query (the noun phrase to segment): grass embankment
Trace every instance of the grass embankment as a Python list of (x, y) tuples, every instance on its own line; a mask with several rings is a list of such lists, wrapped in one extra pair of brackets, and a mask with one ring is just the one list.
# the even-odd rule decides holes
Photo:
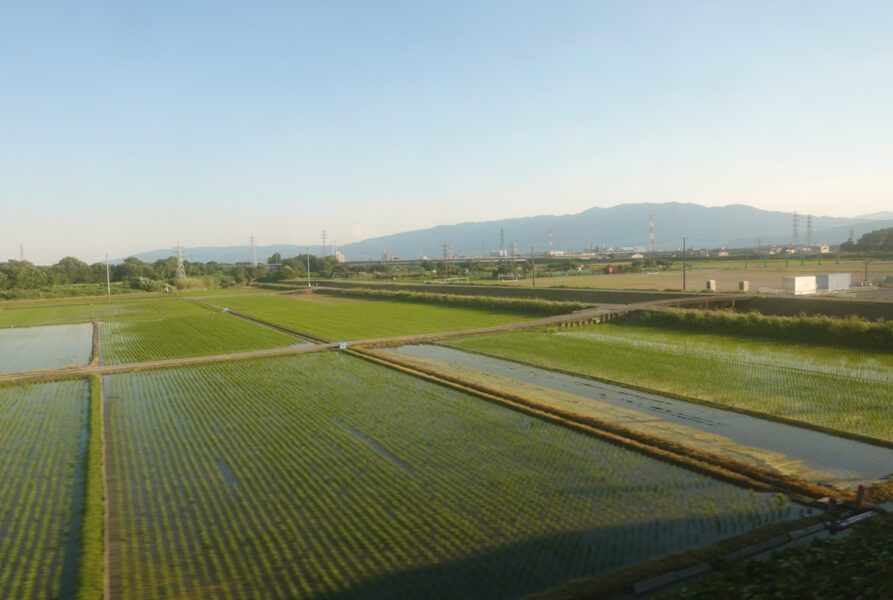
[(733, 565), (700, 581), (659, 595), (654, 600), (713, 600), (717, 598), (848, 598), (867, 600), (886, 600), (893, 597), (893, 515), (888, 514), (873, 518), (857, 526), (850, 535), (841, 539), (826, 539), (818, 540), (807, 546), (790, 547), (773, 553), (769, 560), (750, 561)]
[(887, 446), (893, 440), (893, 404), (889, 393), (893, 382), (893, 354), (815, 344), (801, 344), (776, 340), (765, 340), (660, 329), (655, 327), (603, 324), (560, 332), (519, 332), (483, 335), (446, 341), (445, 345), (589, 377), (764, 416), (803, 423), (822, 429), (843, 432), (880, 440)]
[(77, 600), (99, 600), (103, 598), (104, 590), (104, 516), (105, 508), (103, 475), (102, 396), (102, 383), (100, 375), (91, 375), (90, 380), (89, 437), (86, 459), (86, 479), (83, 527), (80, 546), (80, 563), (78, 573)]
[(399, 302), (444, 305), (489, 310), (549, 315), (564, 314), (587, 308), (587, 305), (579, 302), (553, 301), (531, 298), (511, 298), (486, 296), (449, 294), (363, 288), (338, 289), (327, 288), (318, 290), (316, 293), (372, 300), (390, 300)]
[(325, 303), (314, 301), (320, 297), (315, 294), (290, 296), (234, 297), (214, 304), (229, 308), (245, 315), (326, 340), (357, 340), (462, 330), (501, 325), (540, 318), (542, 314), (504, 310), (488, 310), (459, 307), (397, 302), (387, 300), (365, 301), (326, 297), (331, 302)]
[(829, 344), (889, 350), (893, 349), (893, 320), (872, 322), (857, 318), (838, 318), (823, 316), (768, 316), (754, 312), (742, 313), (723, 311), (669, 309), (660, 311), (648, 310), (636, 311), (627, 316), (632, 323), (704, 332), (779, 339), (824, 344)]

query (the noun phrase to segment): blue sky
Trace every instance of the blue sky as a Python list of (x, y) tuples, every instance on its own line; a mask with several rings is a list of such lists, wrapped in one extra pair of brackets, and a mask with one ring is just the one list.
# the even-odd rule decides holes
[(819, 215), (851, 216), (893, 209), (893, 40), (889, 34), (893, 2), (369, 2), (0, 2), (0, 260), (17, 257), (21, 242), (27, 259), (43, 264), (71, 254), (92, 261), (163, 247), (244, 244), (253, 232), (261, 243), (318, 244), (322, 228), (338, 243), (440, 224), (542, 214), (563, 214), (629, 202), (687, 201), (708, 205), (743, 203), (761, 208)]

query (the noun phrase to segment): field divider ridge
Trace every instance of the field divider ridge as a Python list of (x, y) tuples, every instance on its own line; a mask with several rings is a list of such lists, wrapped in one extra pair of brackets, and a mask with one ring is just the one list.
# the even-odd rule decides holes
[(356, 348), (346, 351), (357, 357), (448, 387), (452, 388), (536, 417), (627, 448), (638, 452), (736, 485), (761, 491), (785, 491), (797, 502), (811, 504), (819, 498), (829, 496), (851, 501), (856, 497), (852, 492), (819, 485), (693, 448), (652, 435), (635, 431), (619, 425), (559, 408), (516, 394), (480, 385), (461, 378), (385, 356), (366, 348)]
[(92, 348), (90, 360), (87, 366), (98, 366), (101, 364), (100, 345), (100, 321), (96, 320), (92, 321), (93, 328), (92, 339)]

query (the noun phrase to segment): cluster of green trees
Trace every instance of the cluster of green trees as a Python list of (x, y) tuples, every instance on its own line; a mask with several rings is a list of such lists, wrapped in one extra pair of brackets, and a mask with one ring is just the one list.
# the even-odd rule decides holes
[(848, 241), (840, 245), (840, 249), (845, 252), (866, 251), (893, 251), (893, 227), (876, 230), (865, 234), (856, 242)]
[[(9, 260), (0, 264), (0, 298), (33, 297), (38, 291), (58, 295), (80, 295), (84, 293), (104, 293), (107, 276), (114, 285), (113, 291), (118, 292), (130, 290), (159, 291), (167, 287), (227, 287), (258, 282), (273, 282), (307, 276), (308, 255), (284, 259), (275, 254), (264, 264), (253, 265), (241, 263), (233, 265), (184, 261), (186, 281), (177, 278), (177, 258), (170, 257), (147, 263), (135, 257), (130, 257), (119, 263), (107, 266), (104, 262), (88, 264), (74, 257), (65, 257), (52, 266), (35, 265), (27, 261)], [(329, 277), (338, 272), (347, 273), (347, 267), (337, 262), (336, 258), (309, 255), (310, 273), (316, 277)]]

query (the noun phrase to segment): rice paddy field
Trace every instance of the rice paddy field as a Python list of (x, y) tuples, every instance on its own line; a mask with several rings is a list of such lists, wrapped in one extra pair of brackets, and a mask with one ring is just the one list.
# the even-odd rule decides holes
[(86, 430), (89, 405), (89, 384), (85, 381), (64, 381), (60, 382), (0, 386), (0, 529), (0, 597), (20, 599), (73, 598), (77, 568), (77, 528), (73, 527), (74, 505), (81, 493), (77, 486), (87, 434)]
[(147, 318), (157, 318), (178, 311), (187, 311), (188, 302), (179, 300), (140, 297), (142, 298), (122, 300), (109, 303), (98, 300), (87, 302), (80, 299), (76, 302), (66, 301), (47, 303), (33, 303), (13, 305), (0, 305), (0, 328), (85, 322), (97, 320), (125, 320)]
[(121, 364), (153, 360), (229, 353), (268, 348), (283, 347), (303, 343), (299, 338), (243, 320), (194, 302), (177, 300), (153, 303), (151, 313), (144, 313), (141, 318), (104, 321), (100, 327), (102, 364)]
[(893, 441), (893, 354), (830, 346), (676, 331), (632, 325), (602, 324), (560, 332), (525, 332), (485, 335), (448, 340), (450, 346), (672, 394), (787, 418), (834, 429)]
[(782, 496), (744, 490), (425, 381), (339, 353), (325, 353), (110, 375), (105, 382), (110, 553), (110, 596), (116, 598), (517, 598), (577, 577), (591, 575), (657, 555), (706, 544), (764, 524), (792, 518), (799, 511)]
[[(161, 599), (352, 598), (517, 598), (668, 554), (704, 546), (806, 514), (781, 493), (757, 493), (423, 379), (335, 350), (221, 362), (219, 355), (304, 344), (299, 337), (228, 314), (223, 308), (322, 339), (347, 341), (472, 329), (538, 319), (541, 314), (315, 295), (270, 295), (253, 290), (194, 291), (180, 295), (117, 297), (113, 303), (82, 299), (0, 304), (0, 371), (3, 379), (30, 379), (30, 383), (0, 384), (0, 598)], [(482, 335), (449, 340), (457, 348), (791, 419), (893, 441), (893, 356), (889, 353), (608, 324), (577, 329)], [(149, 370), (143, 361), (204, 356), (208, 362)], [(99, 321), (102, 366), (71, 369), (89, 361), (94, 321)], [(54, 373), (20, 373), (49, 368), (65, 369)]]
[(541, 318), (540, 314), (397, 302), (381, 300), (367, 301), (327, 297), (322, 300), (312, 295), (284, 296), (233, 297), (222, 301), (212, 301), (215, 305), (231, 309), (250, 316), (319, 338), (334, 341), (360, 340), (394, 336), (453, 331), (492, 326)]
[(0, 329), (0, 373), (9, 373), (39, 369), (54, 369), (87, 364), (90, 360), (92, 349), (93, 326), (90, 322), (81, 324)]

